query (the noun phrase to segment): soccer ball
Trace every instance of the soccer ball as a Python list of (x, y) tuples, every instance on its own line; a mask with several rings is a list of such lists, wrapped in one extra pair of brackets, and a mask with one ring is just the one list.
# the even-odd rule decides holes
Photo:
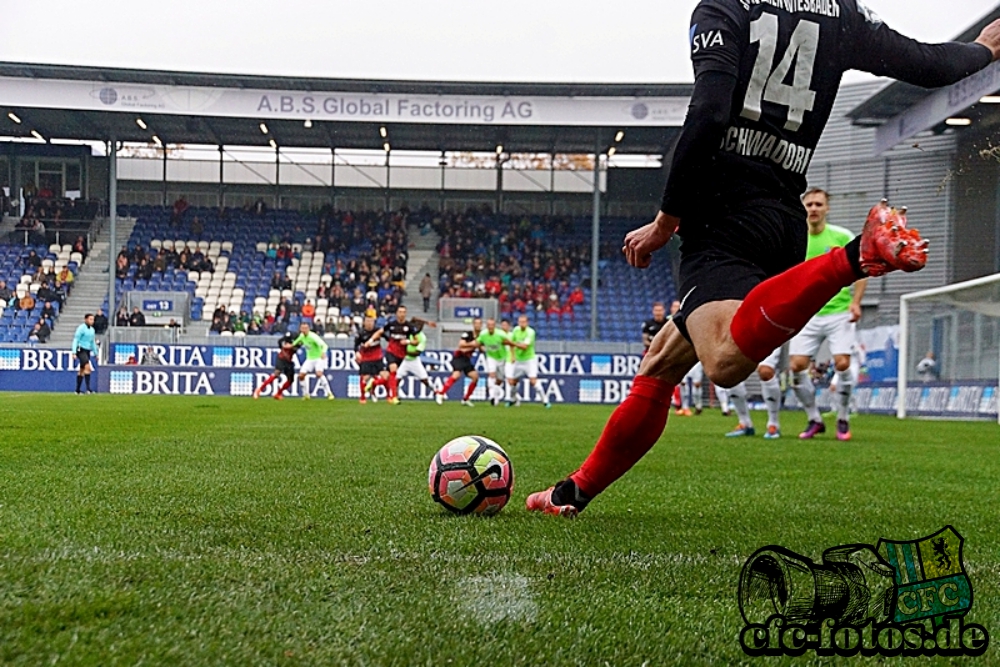
[(459, 514), (473, 514), (490, 515), (498, 513), (510, 499), (514, 479), (512, 466), (506, 453), (496, 442), (481, 436), (462, 436), (449, 442), (441, 448), (431, 461), (428, 480), (430, 493), (433, 499), (450, 511)]

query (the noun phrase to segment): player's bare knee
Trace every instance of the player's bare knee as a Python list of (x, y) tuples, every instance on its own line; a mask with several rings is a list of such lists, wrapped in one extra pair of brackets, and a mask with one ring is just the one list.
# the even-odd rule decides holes
[(758, 372), (759, 378), (763, 381), (767, 382), (774, 378), (775, 374), (774, 369), (768, 366), (758, 366)]
[(732, 388), (745, 380), (754, 369), (756, 364), (743, 356), (714, 355), (710, 358), (703, 358), (702, 361), (706, 376), (715, 384), (724, 388)]
[(834, 366), (837, 371), (842, 372), (848, 370), (850, 367), (850, 357), (846, 355), (836, 355), (834, 359)]

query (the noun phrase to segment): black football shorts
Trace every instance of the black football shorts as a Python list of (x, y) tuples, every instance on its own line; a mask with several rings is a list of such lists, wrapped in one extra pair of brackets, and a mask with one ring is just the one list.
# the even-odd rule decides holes
[(294, 378), (295, 372), (295, 367), (293, 362), (280, 359), (278, 359), (275, 365), (275, 369), (277, 373), (285, 375), (290, 380)]
[(466, 375), (476, 370), (469, 356), (454, 356), (452, 363), (452, 367), (453, 371), (458, 371)]
[(359, 373), (363, 376), (378, 376), (385, 368), (384, 362), (381, 359), (377, 361), (362, 361), (359, 365)]
[(686, 317), (706, 303), (729, 300), (743, 300), (756, 285), (805, 260), (808, 232), (804, 208), (796, 210), (777, 202), (767, 200), (746, 203), (714, 214), (709, 212), (682, 221), (679, 233), (682, 239), (681, 249), (679, 298), (682, 307), (673, 320), (681, 334), (691, 341), (685, 322)]

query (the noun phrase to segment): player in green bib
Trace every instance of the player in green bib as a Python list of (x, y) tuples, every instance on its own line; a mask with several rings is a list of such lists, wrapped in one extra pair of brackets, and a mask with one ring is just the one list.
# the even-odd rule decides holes
[[(537, 390), (538, 360), (535, 352), (536, 334), (534, 329), (528, 326), (528, 319), (526, 315), (521, 315), (518, 319), (518, 326), (514, 328), (510, 334), (510, 339), (506, 344), (512, 348), (514, 359), (512, 371), (508, 379), (513, 400), (509, 397), (507, 401), (507, 407), (520, 405), (520, 396), (517, 391), (518, 384), (522, 377), (528, 377), (531, 388), (535, 388), (539, 401), (544, 403), (546, 408), (550, 408), (551, 404), (545, 396)], [(528, 397), (530, 401), (530, 388)]]
[(327, 368), (327, 359), (328, 345), (319, 335), (310, 330), (310, 325), (304, 322), (300, 325), (299, 336), (292, 342), (293, 346), (306, 348), (306, 361), (301, 365), (298, 378), (302, 388), (303, 399), (307, 400), (311, 398), (307, 379), (308, 375), (315, 375), (318, 380), (317, 387), (324, 389), (329, 400), (333, 400), (335, 396), (325, 375)]
[[(851, 439), (849, 420), (851, 394), (855, 380), (851, 365), (852, 355), (856, 350), (856, 338), (855, 323), (861, 318), (861, 303), (867, 279), (861, 279), (853, 284), (853, 293), (846, 287), (836, 294), (806, 325), (790, 342), (790, 369), (793, 375), (794, 390), (809, 418), (809, 425), (800, 435), (800, 439), (810, 439), (826, 430), (816, 402), (815, 391), (808, 369), (823, 342), (827, 341), (834, 360), (836, 389), (834, 400), (837, 410), (837, 439), (844, 441)], [(829, 197), (823, 189), (813, 188), (804, 195), (803, 202), (807, 211), (808, 233), (807, 259), (818, 257), (837, 247), (843, 247), (854, 238), (854, 234), (843, 228), (828, 223)]]
[(504, 398), (505, 394), (503, 387), (505, 380), (505, 366), (509, 359), (511, 351), (507, 344), (510, 339), (509, 334), (496, 326), (496, 321), (493, 317), (486, 320), (486, 328), (481, 331), (476, 339), (485, 356), (486, 368), (489, 380), (489, 396), (491, 403), (495, 406)]

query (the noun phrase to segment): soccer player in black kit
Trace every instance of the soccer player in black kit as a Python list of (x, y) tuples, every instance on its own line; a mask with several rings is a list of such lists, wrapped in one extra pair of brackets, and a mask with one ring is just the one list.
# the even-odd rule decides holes
[(654, 302), (652, 309), (652, 319), (644, 321), (642, 327), (642, 335), (644, 347), (644, 354), (648, 350), (653, 340), (662, 328), (666, 325), (667, 321), (665, 306), (662, 302)]
[(643, 360), (628, 397), (614, 412), (592, 452), (577, 471), (552, 488), (529, 495), (527, 509), (574, 517), (587, 503), (625, 473), (654, 445), (666, 427), (671, 391), (699, 359), (712, 382), (730, 388), (745, 379), (764, 358), (798, 332), (819, 309), (841, 289), (859, 279), (898, 270), (916, 271), (926, 264), (926, 243), (905, 226), (905, 214), (881, 202), (871, 210), (860, 235), (846, 246), (804, 262), (807, 230), (800, 196), (806, 189), (806, 170), (831, 111), (844, 71), (856, 69), (930, 88), (951, 84), (985, 68), (1000, 56), (1000, 20), (987, 26), (974, 43), (922, 44), (893, 31), (859, 0), (701, 0), (692, 16), (689, 39), (695, 82), (689, 109), (675, 149), (661, 205), (655, 221), (628, 234), (622, 249), (630, 265), (643, 269), (676, 232), (681, 235), (680, 312), (658, 333)]
[(253, 393), (253, 399), (259, 399), (262, 391), (282, 375), (286, 376), (286, 381), (275, 393), (274, 398), (282, 401), (284, 392), (291, 387), (295, 374), (294, 358), (299, 348), (293, 344), (296, 336), (288, 332), (279, 341), (279, 352), (274, 371)]
[(470, 384), (463, 396), (461, 404), (470, 407), (474, 406), (470, 399), (478, 383), (479, 375), (472, 360), (475, 353), (479, 348), (478, 337), (482, 329), (482, 320), (477, 318), (473, 320), (473, 329), (462, 334), (458, 347), (454, 352), (452, 364), (453, 371), (440, 390), (436, 392), (436, 398), (439, 405), (447, 397), (447, 393), (458, 379), (464, 374), (470, 378)]
[[(355, 344), (356, 360), (359, 366), (360, 403), (365, 404), (367, 400), (368, 381), (379, 377), (384, 382), (388, 379), (389, 373), (385, 366), (380, 339), (383, 331), (375, 327), (375, 318), (366, 316), (363, 321), (362, 328), (356, 337)], [(377, 400), (372, 395), (372, 401)]]

